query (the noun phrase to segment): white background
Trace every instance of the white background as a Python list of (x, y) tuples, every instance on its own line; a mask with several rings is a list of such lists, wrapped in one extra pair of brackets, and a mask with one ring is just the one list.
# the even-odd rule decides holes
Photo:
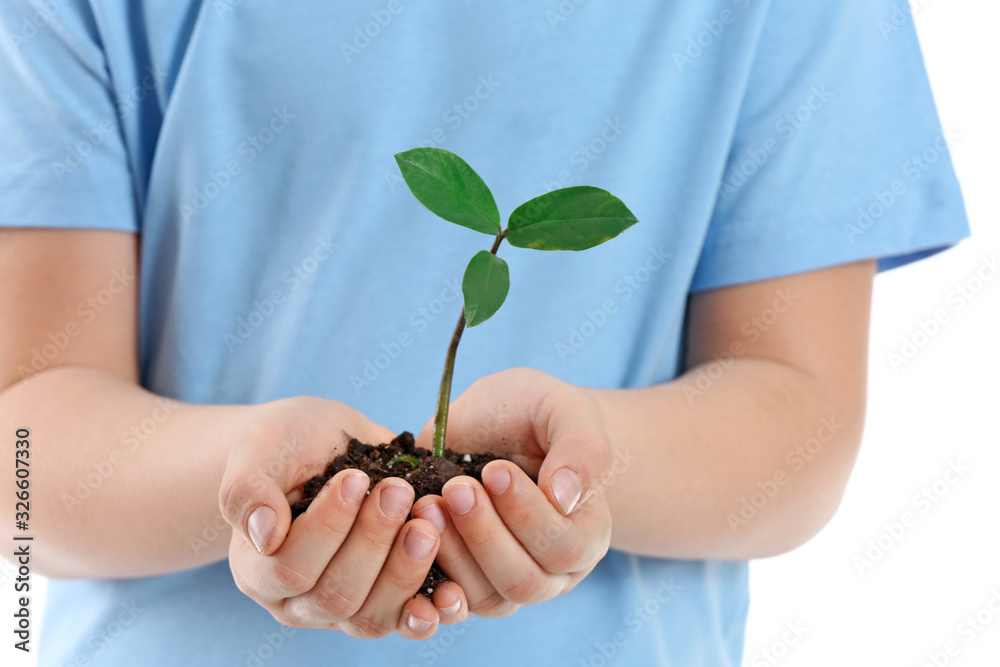
[[(983, 260), (1000, 255), (1000, 130), (1000, 35), (1000, 5), (990, 0), (920, 0), (914, 14), (943, 123), (960, 134), (952, 152), (973, 226), (974, 238), (939, 256), (877, 277), (870, 354), (870, 397), (867, 429), (858, 464), (839, 513), (819, 536), (793, 553), (752, 564), (752, 598), (745, 666), (953, 666), (974, 667), (1000, 665), (1000, 614), (986, 609), (994, 590), (997, 595), (993, 608), (1000, 609), (1000, 395), (1000, 276), (993, 276), (960, 311), (948, 299), (949, 292), (973, 279)], [(946, 309), (950, 319), (907, 364), (893, 369), (886, 355), (900, 348), (937, 309)], [(9, 621), (13, 608), (10, 565), (0, 559), (3, 607), (1, 662), (5, 665), (34, 665), (35, 652), (28, 657), (11, 648)], [(924, 513), (913, 497), (943, 478), (952, 461), (970, 469), (955, 483), (938, 482), (941, 497)], [(33, 590), (34, 646), (38, 646), (38, 623), (44, 604), (44, 582), (36, 577)], [(869, 539), (888, 547), (876, 563), (860, 572), (855, 557), (868, 558)], [(895, 539), (886, 528), (910, 512), (916, 521)], [(985, 609), (981, 632), (961, 623)], [(951, 640), (959, 652), (954, 657), (942, 654)]]
[[(1000, 257), (1000, 34), (1000, 5), (993, 0), (921, 0), (914, 15), (943, 124), (960, 133), (951, 151), (966, 200), (974, 237), (941, 255), (877, 277), (870, 348), (869, 406), (866, 432), (857, 465), (839, 513), (819, 536), (796, 552), (751, 564), (751, 609), (744, 667), (898, 666), (953, 665), (964, 667), (1000, 667), (1000, 613), (992, 613), (992, 623), (971, 637), (961, 622), (985, 608), (993, 590), (998, 594), (993, 609), (1000, 610), (1000, 286), (999, 274), (958, 312), (947, 293), (974, 277), (984, 258)], [(893, 369), (886, 355), (899, 349), (937, 309), (946, 309), (950, 319), (907, 365)], [(898, 522), (906, 511), (916, 520), (874, 565), (860, 572), (853, 558), (866, 555), (869, 540), (894, 540), (883, 525)], [(971, 469), (924, 513), (912, 498), (944, 475), (951, 461), (959, 462)], [(955, 641), (960, 652), (931, 661), (928, 653), (942, 652), (949, 641)], [(798, 639), (785, 625), (801, 622)]]

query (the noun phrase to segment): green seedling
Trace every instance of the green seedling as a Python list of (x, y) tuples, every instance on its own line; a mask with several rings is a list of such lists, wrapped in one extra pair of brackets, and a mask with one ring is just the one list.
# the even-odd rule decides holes
[[(637, 219), (621, 200), (605, 190), (589, 186), (576, 186), (555, 190), (525, 202), (512, 212), (504, 230), (494, 197), (483, 180), (463, 159), (451, 152), (436, 148), (417, 148), (394, 155), (405, 181), (414, 196), (429, 210), (445, 220), (493, 237), (492, 249), (478, 252), (467, 265), (462, 284), (464, 306), (449, 344), (438, 396), (433, 438), (433, 455), (445, 457), (445, 442), (453, 372), (458, 346), (465, 328), (478, 326), (494, 315), (504, 303), (510, 286), (508, 264), (496, 254), (505, 238), (512, 246), (540, 250), (586, 250), (614, 238), (636, 223)], [(398, 457), (392, 461), (406, 460), (413, 466), (417, 461), (411, 457)]]

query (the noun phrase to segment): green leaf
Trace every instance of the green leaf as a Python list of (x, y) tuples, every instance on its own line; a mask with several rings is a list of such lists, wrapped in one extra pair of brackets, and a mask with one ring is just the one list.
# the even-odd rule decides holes
[(466, 322), (469, 327), (474, 327), (486, 321), (496, 313), (504, 302), (509, 290), (509, 270), (506, 261), (485, 250), (476, 254), (470, 262), (464, 275), (462, 289), (464, 297)]
[(451, 152), (436, 148), (424, 147), (399, 153), (394, 156), (406, 183), (413, 194), (426, 208), (447, 221), (493, 236), (500, 235), (500, 216), (494, 197), (482, 179), (463, 159)]
[(586, 250), (619, 235), (638, 221), (621, 200), (605, 190), (589, 186), (576, 186), (553, 191), (535, 198), (518, 207), (510, 216), (506, 238), (513, 246), (543, 250)]

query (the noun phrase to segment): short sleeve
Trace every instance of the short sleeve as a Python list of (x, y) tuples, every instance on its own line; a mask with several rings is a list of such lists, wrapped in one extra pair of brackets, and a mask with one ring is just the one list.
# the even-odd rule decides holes
[(889, 0), (774, 0), (765, 19), (744, 95), (718, 197), (690, 290), (695, 291), (755, 281), (877, 257), (882, 270), (917, 260), (952, 245), (969, 233), (962, 197), (947, 147), (959, 137), (939, 122), (911, 15)]
[(88, 228), (137, 231), (139, 226), (134, 185), (113, 88), (98, 31), (87, 1), (67, 0), (58, 3), (11, 0), (0, 4), (0, 154), (0, 227)]

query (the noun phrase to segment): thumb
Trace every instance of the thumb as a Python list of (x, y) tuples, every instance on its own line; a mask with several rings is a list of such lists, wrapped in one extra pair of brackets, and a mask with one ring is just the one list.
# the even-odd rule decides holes
[(270, 446), (260, 447), (245, 446), (236, 448), (231, 454), (220, 488), (219, 502), (222, 516), (258, 553), (269, 555), (275, 552), (280, 546), (291, 525), (291, 510), (284, 489), (292, 486), (290, 478), (294, 467), (293, 461)]
[(586, 502), (591, 495), (602, 490), (611, 470), (612, 462), (611, 444), (599, 405), (591, 396), (579, 391), (569, 391), (552, 400), (545, 401), (535, 424), (538, 441), (549, 445), (538, 474), (538, 485), (557, 509), (567, 516)]
[[(476, 384), (467, 392), (461, 395), (449, 408), (446, 435), (446, 447), (462, 453), (481, 453), (488, 452), (514, 461), (534, 478), (541, 458), (525, 451), (520, 445), (531, 438), (531, 429), (527, 427), (525, 415), (526, 408), (503, 401), (498, 402), (496, 393), (480, 392)], [(432, 450), (436, 417), (431, 417), (422, 428), (416, 442), (416, 446)]]
[[(564, 384), (553, 377), (532, 369), (517, 368), (503, 371), (478, 379), (450, 405), (447, 424), (446, 445), (467, 452), (491, 452), (507, 456), (526, 464), (537, 472), (538, 457), (528, 456), (517, 446), (532, 437), (534, 431), (530, 418), (539, 399), (554, 387)], [(417, 440), (417, 445), (428, 448), (432, 446), (435, 418), (433, 415), (425, 424)]]

